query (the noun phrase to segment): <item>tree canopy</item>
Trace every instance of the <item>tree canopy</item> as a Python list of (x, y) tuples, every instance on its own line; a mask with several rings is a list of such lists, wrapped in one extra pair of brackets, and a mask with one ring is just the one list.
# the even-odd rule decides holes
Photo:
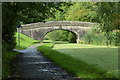
[[(103, 32), (105, 37), (107, 38), (106, 43), (109, 44), (111, 43), (111, 32), (116, 32), (114, 33), (117, 39), (116, 43), (119, 43), (120, 32), (119, 28), (120, 30), (120, 9), (119, 11), (120, 7), (119, 8), (120, 4), (119, 2), (95, 2), (97, 3), (93, 2), (72, 2), (68, 3), (69, 5), (70, 6), (66, 5), (63, 5), (59, 8), (63, 10), (56, 10), (54, 13), (53, 11), (54, 17), (50, 17), (49, 19), (46, 19), (46, 21), (56, 20), (61, 21), (75, 21), (90, 22), (95, 22), (100, 24), (99, 28), (101, 28), (97, 30), (103, 31), (101, 33)], [(99, 32), (95, 33), (95, 34), (99, 34), (97, 33)]]
[(2, 3), (2, 23), (3, 21), (2, 28), (3, 26), (2, 31), (3, 47), (6, 47), (6, 49), (10, 50), (14, 48), (15, 44), (15, 39), (14, 35), (16, 31), (16, 26), (22, 24), (31, 23), (38, 22), (42, 21), (43, 23), (47, 17), (48, 18), (55, 9), (58, 8), (59, 5), (57, 3), (57, 5), (51, 2), (52, 3), (46, 2), (6, 2)]
[[(56, 20), (61, 21), (77, 21), (92, 22), (96, 22), (101, 24), (100, 26), (101, 30), (107, 34), (106, 36), (110, 36), (107, 33), (109, 33), (111, 31), (118, 31), (119, 33), (120, 25), (120, 19), (119, 21), (120, 13), (120, 6), (119, 2), (96, 2), (98, 3), (92, 2), (5, 2), (3, 3), (2, 4), (2, 23), (3, 21), (2, 28), (3, 26), (2, 30), (3, 46), (4, 48), (4, 45), (8, 45), (5, 47), (10, 50), (14, 48), (15, 44), (15, 41), (14, 34), (16, 31), (16, 25), (31, 23), (39, 22), (52, 21)], [(119, 36), (119, 34), (116, 35)], [(109, 40), (109, 37), (108, 38)]]

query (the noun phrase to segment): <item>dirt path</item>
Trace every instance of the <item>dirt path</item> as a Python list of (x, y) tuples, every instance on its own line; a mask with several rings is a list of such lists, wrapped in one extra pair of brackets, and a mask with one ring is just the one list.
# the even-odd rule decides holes
[(38, 52), (36, 47), (39, 45), (40, 45), (42, 44), (38, 44), (34, 45), (24, 50), (18, 50), (15, 49), (13, 50), (18, 51), (22, 53), (18, 55), (14, 61), (14, 65), (11, 67), (14, 67), (13, 72), (13, 77), (16, 78), (23, 80), (80, 80), (76, 78), (72, 75), (59, 67), (45, 57), (41, 55), (43, 54), (39, 52)]

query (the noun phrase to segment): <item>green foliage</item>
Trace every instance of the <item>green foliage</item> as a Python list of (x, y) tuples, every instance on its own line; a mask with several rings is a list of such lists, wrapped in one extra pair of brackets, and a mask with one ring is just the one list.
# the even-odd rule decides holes
[(66, 15), (65, 19), (69, 21), (83, 21), (87, 22), (85, 21), (90, 22), (95, 22), (96, 18), (96, 14), (95, 9), (96, 8), (98, 7), (94, 4), (96, 3), (88, 2), (83, 2), (79, 3), (80, 2), (76, 3), (72, 6), (71, 6), (66, 14)]
[[(3, 8), (2, 13), (3, 14), (2, 19), (3, 24), (2, 35), (3, 43), (8, 44), (7, 50), (12, 50), (15, 46), (15, 39), (14, 35), (16, 30), (16, 27), (14, 26), (27, 23), (31, 23), (43, 21), (43, 22), (45, 21), (58, 20), (62, 21), (66, 20), (71, 21), (84, 21), (97, 22), (101, 23), (101, 27), (100, 25), (102, 31), (107, 32), (105, 36), (109, 42), (109, 32), (115, 30), (115, 29), (119, 29), (119, 16), (120, 18), (118, 6), (120, 5), (118, 2), (104, 2), (100, 3), (88, 2), (61, 2), (56, 3), (50, 2), (52, 3), (46, 2), (37, 2), (39, 3), (31, 2), (32, 3), (25, 2), (27, 3), (22, 2), (18, 3), (14, 2), (9, 2), (7, 3), (3, 3), (2, 10)], [(4, 48), (6, 47), (4, 46), (3, 46)], [(108, 41), (107, 43), (109, 43)]]
[(70, 32), (69, 31), (67, 40), (71, 43), (76, 43), (76, 36), (77, 38), (76, 34)]
[(7, 48), (6, 46), (3, 46), (4, 49), (6, 47), (8, 51), (9, 50), (12, 50), (15, 46), (16, 45), (15, 41), (15, 37), (14, 37), (16, 30), (16, 26), (21, 24), (30, 23), (38, 22), (42, 21), (44, 22), (46, 18), (50, 16), (51, 15), (50, 10), (54, 11), (55, 7), (57, 7), (57, 4), (54, 4), (52, 1), (51, 3), (45, 2), (19, 2), (20, 3), (14, 2), (8, 2), (6, 3), (2, 3), (2, 23), (3, 21), (2, 28), (2, 37), (3, 41), (2, 42), (6, 44), (7, 44)]
[(118, 7), (119, 8), (118, 6), (120, 5), (119, 2), (103, 2), (105, 3), (102, 2), (97, 4), (98, 7), (97, 12), (96, 10), (98, 17), (99, 15), (98, 19), (101, 25), (101, 29), (105, 32), (107, 32), (117, 29), (119, 29), (120, 24), (119, 23), (119, 18), (120, 16), (119, 11)]
[(114, 78), (114, 77), (110, 75), (103, 70), (99, 68), (92, 65), (90, 65), (85, 62), (74, 58), (70, 56), (63, 53), (57, 51), (50, 48), (51, 46), (52, 45), (48, 46), (46, 44), (38, 47), (38, 51), (42, 52), (46, 56), (57, 64), (61, 66), (63, 68), (67, 70), (72, 73), (78, 77), (83, 78), (92, 78), (90, 79), (95, 78)]
[(60, 30), (57, 30), (53, 31), (47, 34), (48, 38), (53, 41), (63, 41), (76, 42), (76, 37), (75, 33), (69, 32), (70, 31)]
[[(112, 37), (113, 33), (110, 32), (114, 30), (119, 30), (120, 24), (119, 16), (120, 17), (119, 11), (119, 7), (118, 6), (120, 5), (119, 2), (103, 2), (105, 3), (101, 2), (101, 3), (97, 3), (98, 8), (97, 12), (96, 10), (98, 17), (99, 15), (98, 19), (101, 25), (101, 29), (104, 33), (105, 31), (105, 36), (107, 40), (106, 43), (107, 45), (111, 44), (111, 40), (113, 36)], [(116, 37), (118, 37), (117, 35)]]
[(55, 20), (60, 21), (64, 21), (65, 20), (65, 16), (67, 15), (65, 15), (69, 9), (70, 6), (74, 4), (71, 2), (59, 2), (61, 3), (56, 3), (60, 5), (58, 7), (60, 8), (57, 8), (53, 11), (52, 9), (51, 13), (52, 11), (52, 15), (47, 19), (45, 20), (48, 21), (54, 21)]
[[(52, 14), (56, 15), (54, 17), (50, 17), (50, 19), (46, 19), (49, 21), (50, 20), (70, 21), (79, 21), (92, 22), (96, 22), (100, 23), (100, 26), (99, 27), (101, 31), (100, 32), (102, 31), (104, 33), (99, 33), (98, 35), (98, 33), (94, 35), (94, 33), (88, 32), (88, 33), (85, 37), (86, 43), (90, 43), (101, 44), (100, 40), (101, 42), (102, 40), (102, 44), (111, 45), (111, 44), (114, 45), (112, 44), (118, 45), (119, 43), (119, 33), (120, 31), (118, 31), (120, 26), (120, 19), (119, 21), (120, 14), (119, 14), (120, 12), (119, 7), (120, 9), (119, 5), (120, 6), (119, 2), (100, 2), (96, 3), (92, 2), (74, 2), (76, 3), (71, 2), (70, 4), (69, 2), (69, 6), (63, 4), (65, 3), (61, 3), (64, 5), (62, 5), (60, 7), (61, 10), (54, 10), (56, 11)], [(114, 41), (113, 39), (114, 37)]]
[(96, 10), (97, 8), (96, 4), (92, 2), (78, 2), (74, 3), (73, 2), (69, 3), (66, 3), (68, 4), (63, 3), (62, 2), (60, 7), (58, 7), (62, 10), (54, 10), (56, 11), (52, 13), (56, 16), (52, 17), (48, 18), (50, 19), (46, 19), (46, 21), (52, 21), (50, 20), (54, 21), (53, 20), (63, 21), (67, 20), (65, 21), (85, 21), (90, 22), (88, 21), (92, 22), (96, 22), (97, 18)]
[(11, 69), (11, 62), (13, 59), (14, 58), (15, 58), (17, 54), (20, 54), (18, 52), (8, 51), (3, 51), (2, 56), (2, 78), (3, 80), (8, 78), (12, 75), (11, 72), (12, 74)]
[(83, 38), (84, 43), (91, 44), (104, 45), (112, 45), (119, 46), (119, 42), (120, 38), (119, 40), (120, 32), (119, 30), (116, 30), (111, 32), (105, 33), (107, 32), (102, 32), (100, 31), (100, 27), (95, 27), (93, 28), (91, 29), (93, 30), (88, 30), (86, 34)]
[(18, 49), (24, 49), (37, 43), (41, 43), (39, 42), (41, 41), (35, 40), (21, 33), (20, 34), (20, 46), (19, 48), (18, 39), (18, 34), (17, 32), (15, 36), (16, 38), (16, 43), (17, 43), (15, 48)]
[[(25, 2), (27, 3), (22, 2), (18, 3), (14, 2), (10, 2), (6, 3), (3, 3), (2, 10), (3, 8), (2, 13), (3, 14), (2, 19), (3, 24), (2, 35), (3, 43), (8, 44), (7, 50), (12, 50), (15, 46), (15, 39), (14, 35), (16, 31), (16, 27), (14, 26), (27, 23), (31, 23), (43, 21), (43, 22), (46, 21), (56, 20), (63, 21), (67, 20), (70, 21), (84, 21), (97, 22), (101, 23), (101, 27), (100, 25), (102, 31), (107, 32), (105, 36), (106, 36), (107, 40), (110, 41), (109, 34), (109, 32), (119, 28), (120, 25), (118, 23), (120, 22), (119, 20), (120, 14), (119, 16), (119, 11), (118, 7), (120, 4), (116, 2), (106, 2), (102, 3), (86, 2), (61, 2), (56, 3), (50, 2), (52, 3), (46, 2), (37, 2), (39, 3), (31, 2), (32, 3)], [(6, 47), (4, 46), (3, 46), (4, 48)], [(109, 43), (108, 41), (107, 43)]]
[[(13, 8), (13, 4), (7, 3), (5, 4), (4, 2), (2, 5), (2, 10), (3, 8), (2, 12), (3, 16), (2, 14), (2, 23), (3, 21), (2, 28), (2, 37), (3, 41), (2, 39), (3, 44), (4, 44), (6, 45), (3, 45), (3, 48), (6, 48), (8, 49), (6, 50), (10, 50), (14, 48), (15, 44), (15, 40), (14, 33), (16, 30), (16, 29), (17, 28), (13, 27), (15, 23), (16, 18), (16, 14), (14, 14), (14, 10), (16, 9)], [(8, 44), (7, 47), (6, 46), (7, 43)]]

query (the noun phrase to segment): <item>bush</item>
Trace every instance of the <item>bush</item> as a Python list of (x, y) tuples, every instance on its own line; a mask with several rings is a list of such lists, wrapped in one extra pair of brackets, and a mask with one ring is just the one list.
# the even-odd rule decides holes
[(107, 32), (101, 32), (99, 28), (97, 30), (97, 26), (96, 28), (92, 28), (92, 30), (88, 30), (86, 34), (82, 39), (84, 43), (89, 44), (103, 45), (110, 45), (119, 46), (120, 41), (119, 43), (120, 40), (119, 38), (120, 36), (120, 31), (118, 30), (112, 31), (105, 33)]
[(48, 33), (47, 37), (49, 37), (47, 38), (53, 41), (53, 42), (58, 41), (67, 41), (71, 43), (75, 43), (76, 41), (76, 37), (75, 33), (70, 32), (65, 30), (57, 30), (53, 31), (49, 33)]

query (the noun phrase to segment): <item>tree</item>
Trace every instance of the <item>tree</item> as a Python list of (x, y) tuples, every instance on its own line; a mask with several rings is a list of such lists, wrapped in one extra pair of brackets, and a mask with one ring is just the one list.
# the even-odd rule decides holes
[(120, 24), (119, 20), (119, 16), (120, 16), (118, 7), (119, 5), (119, 3), (117, 2), (103, 2), (105, 3), (101, 2), (103, 3), (97, 3), (98, 8), (97, 13), (99, 17), (98, 18), (101, 25), (101, 30), (106, 33), (105, 35), (107, 39), (106, 45), (107, 43), (107, 45), (110, 44), (111, 40), (110, 42), (111, 39), (110, 38), (110, 33), (111, 31), (119, 29), (120, 25), (119, 22)]
[(21, 23), (25, 24), (26, 23), (31, 23), (43, 21), (44, 22), (46, 18), (50, 16), (51, 15), (50, 11), (54, 11), (56, 8), (56, 7), (58, 8), (56, 4), (55, 6), (55, 4), (51, 2), (52, 3), (46, 2), (29, 2), (31, 3), (27, 2), (9, 2), (5, 3), (2, 3), (2, 23), (3, 21), (2, 30), (2, 36), (3, 48), (7, 47), (5, 48), (8, 50), (12, 50), (15, 46), (15, 39), (14, 35), (16, 31), (16, 25), (19, 25)]
[(65, 41), (72, 42), (70, 43), (76, 42), (76, 37), (75, 33), (70, 32), (65, 30), (56, 30), (54, 31), (53, 31), (47, 34), (49, 39), (53, 41)]
[(68, 11), (70, 6), (74, 4), (71, 2), (57, 2), (56, 4), (58, 5), (56, 9), (54, 11), (50, 11), (52, 12), (52, 15), (47, 19), (45, 20), (48, 21), (54, 21), (55, 20), (60, 21), (64, 21), (65, 19), (65, 15), (67, 11)]
[(79, 21), (92, 22), (96, 22), (97, 17), (96, 19), (97, 16), (96, 15), (96, 11), (97, 7), (95, 3), (91, 2), (75, 2), (77, 3), (73, 3), (72, 7), (71, 5), (70, 7), (68, 11), (67, 11), (65, 15), (65, 19), (69, 21)]

